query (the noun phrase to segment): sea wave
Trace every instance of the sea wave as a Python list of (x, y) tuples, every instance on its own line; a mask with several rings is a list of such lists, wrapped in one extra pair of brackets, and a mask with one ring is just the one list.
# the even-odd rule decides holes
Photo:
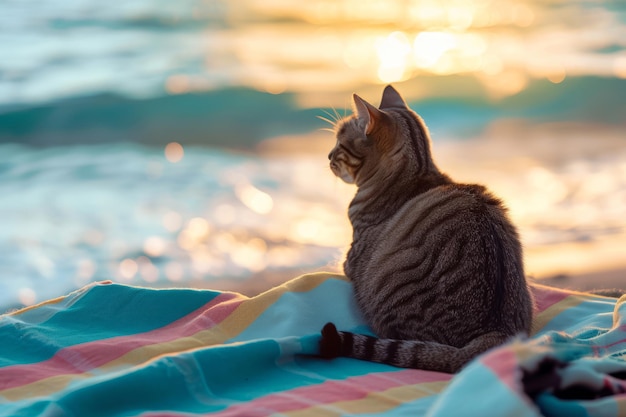
[[(230, 88), (213, 91), (159, 96), (151, 98), (139, 99), (108, 93), (58, 100), (43, 104), (0, 107), (0, 143), (18, 143), (37, 146), (131, 142), (151, 146), (161, 146), (174, 141), (187, 145), (211, 146), (244, 149), (252, 149), (262, 140), (280, 135), (304, 133), (327, 126), (316, 118), (333, 110), (326, 108), (300, 108), (296, 94), (286, 93), (276, 95), (245, 88)], [(616, 124), (625, 124), (626, 104), (622, 92), (626, 90), (626, 79), (595, 77), (571, 77), (558, 85), (538, 80), (520, 94), (497, 100), (481, 94), (471, 98), (461, 96), (431, 97), (411, 102), (411, 106), (425, 119), (432, 131), (443, 137), (461, 138), (474, 135), (496, 119), (524, 119), (537, 122), (556, 121), (571, 121)]]

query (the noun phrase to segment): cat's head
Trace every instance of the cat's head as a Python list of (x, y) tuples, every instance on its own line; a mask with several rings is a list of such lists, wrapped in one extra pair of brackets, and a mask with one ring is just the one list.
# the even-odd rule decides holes
[(429, 174), (436, 169), (431, 157), (428, 131), (421, 118), (409, 108), (404, 100), (392, 86), (388, 85), (384, 90), (379, 109), (354, 94), (354, 114), (338, 122), (335, 127), (337, 141), (329, 156), (331, 169), (335, 175), (347, 183), (353, 183), (359, 186), (371, 179), (381, 179), (388, 178), (401, 170), (403, 174), (412, 177)]

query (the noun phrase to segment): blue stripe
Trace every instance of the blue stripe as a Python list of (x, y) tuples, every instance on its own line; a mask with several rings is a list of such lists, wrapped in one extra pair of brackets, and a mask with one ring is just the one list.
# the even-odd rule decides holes
[(548, 332), (555, 331), (575, 331), (586, 325), (591, 325), (595, 327), (611, 328), (613, 321), (613, 310), (615, 303), (615, 299), (596, 297), (589, 297), (586, 300), (575, 306), (562, 311), (554, 317), (539, 331), (533, 337), (540, 336)]
[[(0, 367), (18, 364), (36, 363), (50, 358), (61, 349), (78, 344), (114, 337), (130, 335), (154, 330), (165, 326), (199, 308), (220, 294), (219, 292), (184, 289), (159, 290), (111, 284), (91, 287), (87, 291), (73, 295), (59, 304), (48, 304), (20, 314), (0, 316), (0, 332), (2, 339), (0, 346)], [(42, 317), (47, 318), (41, 323)]]
[[(333, 320), (340, 330), (349, 329), (362, 324), (363, 320), (356, 305), (352, 290), (352, 284), (344, 280), (328, 279), (308, 292), (286, 292), (267, 309), (246, 329), (229, 342), (236, 342), (260, 338), (281, 337), (287, 334), (293, 336), (302, 336), (310, 333), (310, 329), (317, 329), (321, 332), (323, 325)], [(298, 320), (293, 320), (294, 313), (298, 315)]]

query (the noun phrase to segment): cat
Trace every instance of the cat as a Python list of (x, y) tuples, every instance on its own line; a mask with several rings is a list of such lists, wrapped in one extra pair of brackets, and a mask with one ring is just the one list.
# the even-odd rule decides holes
[(348, 214), (353, 228), (353, 240), (344, 263), (344, 272), (353, 284), (356, 301), (367, 323), (379, 338), (337, 330), (332, 322), (324, 326), (320, 343), (320, 355), (327, 359), (343, 356), (409, 368), (455, 373), (474, 357), (519, 335), (530, 333), (533, 310), (533, 300), (524, 274), (521, 245), (516, 229), (509, 219), (504, 204), (481, 185), (457, 183), (438, 169), (431, 154), (429, 133), (422, 119), (410, 109), (399, 93), (390, 85), (385, 88), (379, 109), (353, 94), (355, 113), (335, 123), (337, 142), (329, 155), (331, 171), (344, 182), (357, 185), (357, 192), (349, 206)]

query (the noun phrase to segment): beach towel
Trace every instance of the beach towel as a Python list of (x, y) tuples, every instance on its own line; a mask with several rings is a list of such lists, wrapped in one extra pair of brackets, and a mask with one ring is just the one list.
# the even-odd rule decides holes
[(302, 276), (252, 298), (230, 292), (187, 289), (152, 289), (106, 282), (92, 284), (66, 296), (0, 316), (0, 416), (173, 416), (367, 416), (626, 416), (626, 363), (621, 359), (626, 350), (626, 298), (615, 299), (532, 284), (537, 306), (532, 337), (516, 339), (476, 358), (456, 375), (396, 367), (346, 358), (327, 360), (317, 357), (321, 326), (332, 320), (340, 329), (370, 333), (355, 305), (351, 284), (344, 276), (321, 273)]

